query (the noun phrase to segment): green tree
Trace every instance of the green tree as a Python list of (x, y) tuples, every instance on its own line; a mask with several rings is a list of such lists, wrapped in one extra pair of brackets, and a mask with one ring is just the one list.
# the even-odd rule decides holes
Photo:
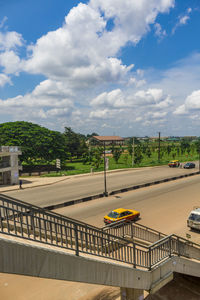
[(113, 157), (116, 163), (118, 163), (120, 157), (122, 153), (122, 148), (120, 147), (121, 148), (115, 147), (113, 153)]
[(22, 156), (19, 158), (23, 161), (30, 163), (36, 161), (46, 161), (48, 162), (58, 158), (62, 160), (66, 159), (65, 144), (65, 140), (63, 134), (56, 131), (52, 131), (48, 129), (32, 123), (28, 122), (20, 121), (15, 122), (9, 122), (0, 124), (0, 145), (16, 146), (20, 146), (22, 150)]
[(128, 163), (128, 159), (129, 155), (128, 154), (124, 154), (124, 161), (127, 166)]
[(136, 164), (140, 164), (143, 158), (142, 151), (141, 152), (141, 147), (139, 145), (136, 147), (135, 148), (134, 163)]
[(103, 162), (103, 156), (102, 158), (103, 148), (101, 147), (99, 147), (95, 149), (93, 153), (93, 160), (91, 165), (97, 169), (99, 168), (99, 167)]
[(194, 145), (195, 143), (196, 152), (199, 153), (200, 151), (200, 138), (199, 138), (195, 141)]
[(76, 133), (69, 127), (65, 127), (64, 135), (65, 137), (66, 147), (66, 151), (71, 153), (72, 157), (77, 156), (75, 157), (80, 157), (89, 150), (82, 135)]
[(150, 158), (152, 154), (150, 148), (151, 147), (147, 147), (146, 152), (147, 157)]
[(190, 144), (187, 140), (183, 139), (181, 142), (180, 146), (181, 148), (181, 153), (183, 154), (187, 151), (188, 154), (190, 152), (189, 148), (190, 150)]
[(167, 153), (169, 157), (170, 154), (172, 149), (170, 145), (168, 143), (167, 148)]
[(128, 144), (128, 150), (127, 148), (128, 151), (130, 156), (132, 157), (133, 151), (133, 141), (132, 144), (130, 140)]

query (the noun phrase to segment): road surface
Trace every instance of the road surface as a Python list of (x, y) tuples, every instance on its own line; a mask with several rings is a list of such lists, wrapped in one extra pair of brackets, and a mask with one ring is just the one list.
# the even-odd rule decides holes
[[(61, 203), (89, 196), (98, 194), (103, 193), (104, 189), (104, 177), (103, 173), (96, 175), (91, 175), (79, 177), (74, 176), (69, 178), (57, 184), (39, 187), (31, 189), (17, 190), (11, 192), (6, 192), (7, 195), (33, 204), (39, 206), (44, 207)], [(161, 167), (152, 167), (129, 170), (117, 172), (107, 173), (107, 187), (109, 192), (123, 188), (154, 181), (190, 173), (198, 171), (198, 168), (192, 169), (187, 170), (179, 168), (170, 168), (167, 166), (163, 166)]]
[[(103, 216), (108, 212), (114, 208), (121, 207), (138, 209), (141, 213), (141, 218), (140, 223), (158, 230), (164, 233), (169, 234), (175, 233), (184, 237), (186, 236), (186, 233), (190, 233), (193, 241), (200, 243), (200, 233), (191, 231), (186, 227), (186, 221), (190, 211), (193, 207), (200, 204), (200, 175), (190, 177), (142, 189), (90, 201), (91, 202), (82, 203), (56, 210), (56, 212), (87, 222), (96, 226), (103, 226)], [(0, 274), (0, 294), (2, 299), (11, 300), (56, 300), (93, 300), (95, 299), (118, 300), (119, 289), (115, 288), (84, 284), (71, 282), (67, 282), (34, 278), (30, 278), (25, 276), (17, 276), (6, 274)], [(188, 292), (190, 298), (182, 298), (182, 300), (195, 299), (192, 291)], [(174, 299), (173, 297), (165, 299)], [(108, 296), (113, 294), (113, 297)]]

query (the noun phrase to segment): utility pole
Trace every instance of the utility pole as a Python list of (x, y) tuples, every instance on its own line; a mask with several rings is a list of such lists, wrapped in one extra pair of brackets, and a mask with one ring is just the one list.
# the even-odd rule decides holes
[(160, 164), (160, 132), (158, 132), (159, 136), (158, 143), (158, 161)]
[(134, 150), (134, 138), (133, 136), (132, 149), (132, 168), (134, 165), (134, 153), (135, 155)]
[(199, 174), (200, 172), (200, 146), (199, 148)]
[(104, 143), (104, 196), (107, 197), (108, 195), (107, 189), (106, 176), (106, 161), (105, 150), (106, 152), (105, 147), (105, 140)]

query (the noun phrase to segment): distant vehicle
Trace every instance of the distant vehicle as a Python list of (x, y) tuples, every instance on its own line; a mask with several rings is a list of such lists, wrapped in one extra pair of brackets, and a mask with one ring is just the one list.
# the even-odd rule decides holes
[(180, 164), (179, 160), (173, 160), (169, 162), (168, 165), (170, 167), (179, 167), (180, 165)]
[(191, 211), (189, 216), (187, 220), (187, 226), (194, 229), (200, 230), (200, 207), (197, 207), (195, 208)]
[(189, 162), (185, 164), (184, 167), (186, 169), (196, 168), (195, 167), (195, 163), (194, 163)]
[(139, 219), (140, 213), (141, 212), (129, 209), (119, 208), (110, 212), (108, 215), (104, 216), (104, 222), (105, 224), (109, 224), (123, 220), (131, 221)]

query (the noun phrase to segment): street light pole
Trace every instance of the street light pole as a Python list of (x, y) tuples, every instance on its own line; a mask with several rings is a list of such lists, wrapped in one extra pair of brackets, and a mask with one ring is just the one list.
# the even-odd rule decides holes
[(108, 195), (107, 189), (106, 178), (106, 163), (105, 148), (105, 140), (104, 143), (104, 196), (107, 197)]
[(200, 172), (200, 146), (199, 148), (199, 174)]
[(160, 164), (160, 131), (159, 133), (159, 138), (158, 143), (159, 141), (158, 148), (158, 161)]
[(132, 168), (134, 165), (134, 153), (135, 155), (134, 150), (134, 137), (133, 137), (132, 150)]

